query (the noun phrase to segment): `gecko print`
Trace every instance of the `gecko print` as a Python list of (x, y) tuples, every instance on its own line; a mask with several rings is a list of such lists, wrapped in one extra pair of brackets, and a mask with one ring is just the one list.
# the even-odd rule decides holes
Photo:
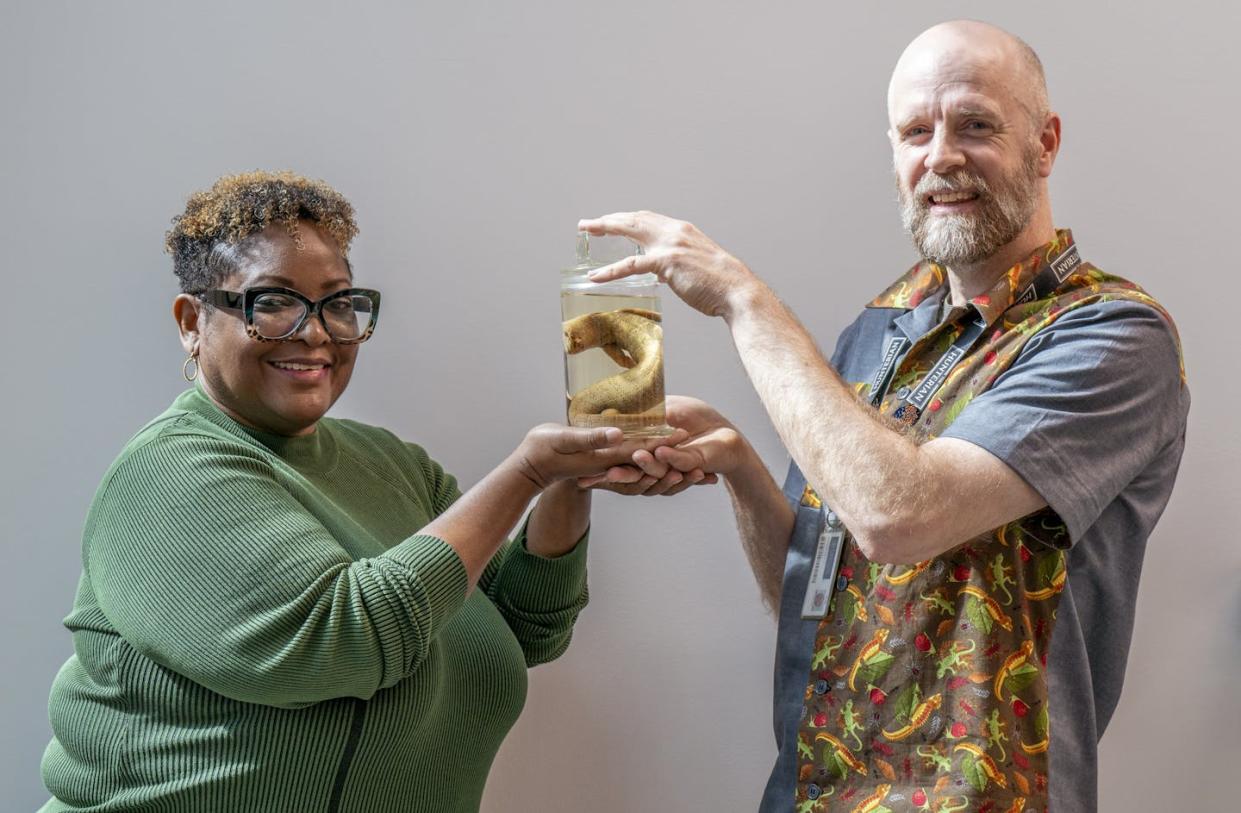
[[(1045, 668), (1060, 595), (1066, 584), (1067, 529), (1053, 511), (1044, 509), (971, 540), (931, 560), (911, 565), (882, 565), (868, 561), (852, 540), (845, 548), (839, 589), (818, 629), (804, 696), (805, 710), (798, 732), (797, 813), (878, 813), (980, 811), (991, 813), (1034, 813), (1048, 806), (1050, 718)], [(936, 437), (1015, 360), (1029, 338), (1067, 313), (1088, 303), (1122, 299), (1148, 304), (1173, 324), (1161, 306), (1137, 286), (1082, 262), (1051, 294), (1038, 300), (1027, 295), (1032, 279), (1073, 244), (1068, 230), (1008, 271), (993, 288), (970, 302), (988, 326), (922, 409), (909, 416), (890, 394), (878, 408), (906, 422), (906, 431), (921, 441)], [(889, 392), (916, 386), (967, 328), (972, 317), (950, 318), (913, 344), (895, 371)], [(912, 308), (946, 282), (943, 268), (922, 262), (871, 304), (876, 307)], [(871, 394), (866, 383), (854, 386), (864, 400)], [(819, 503), (810, 488), (802, 503)]]

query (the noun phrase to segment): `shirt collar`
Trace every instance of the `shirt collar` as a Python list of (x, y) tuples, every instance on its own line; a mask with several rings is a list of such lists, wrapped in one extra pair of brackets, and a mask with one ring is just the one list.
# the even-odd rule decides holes
[(942, 321), (940, 312), (941, 304), (947, 293), (947, 286), (943, 285), (932, 291), (916, 305), (898, 316), (893, 320), (893, 324), (912, 342), (929, 333)]
[[(1004, 272), (990, 289), (972, 298), (969, 303), (989, 324), (995, 322), (1016, 300), (1049, 261), (1064, 252), (1074, 241), (1070, 229), (1056, 230), (1055, 238), (1042, 246)], [(928, 299), (939, 300), (947, 294), (947, 277), (943, 266), (924, 260), (915, 265), (867, 306), (874, 308), (892, 308), (912, 310)]]

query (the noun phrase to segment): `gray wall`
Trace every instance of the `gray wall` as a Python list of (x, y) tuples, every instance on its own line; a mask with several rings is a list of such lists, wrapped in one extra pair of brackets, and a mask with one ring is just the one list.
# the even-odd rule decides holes
[[(182, 389), (163, 232), (188, 193), (228, 171), (284, 167), (329, 180), (356, 203), (362, 228), (353, 256), (360, 280), (385, 291), (385, 317), (336, 413), (382, 424), (425, 445), (467, 484), (479, 478), (536, 423), (560, 417), (562, 391), (556, 270), (571, 257), (576, 218), (618, 209), (647, 207), (691, 219), (766, 278), (828, 347), (862, 303), (913, 260), (895, 213), (883, 104), (888, 72), (905, 43), (930, 22), (980, 14), (1023, 35), (1044, 57), (1065, 140), (1052, 185), (1057, 223), (1072, 226), (1090, 260), (1142, 282), (1179, 318), (1194, 397), (1189, 444), (1174, 499), (1150, 543), (1125, 696), (1101, 748), (1103, 810), (1235, 809), (1241, 560), (1235, 540), (1238, 383), (1234, 333), (1224, 317), (1236, 293), (1237, 132), (1236, 4), (1070, 4), (872, 4), (691, 2), (357, 3), (351, 9), (318, 4), (4, 2), (0, 18), (0, 206), (5, 274), (3, 427), (3, 682), (0, 787), (13, 811), (42, 803), (37, 761), (47, 740), (46, 689), (72, 644), (61, 624), (78, 578), (80, 525), (98, 479), (127, 437)], [(676, 500), (598, 499), (592, 557), (593, 600), (564, 659), (534, 671), (528, 708), (501, 751), (487, 789), (487, 811), (753, 810), (773, 755), (769, 699), (773, 630), (739, 550), (723, 490), (701, 488)], [(669, 389), (703, 396), (734, 417), (779, 474), (787, 460), (743, 375), (723, 325), (668, 304)]]

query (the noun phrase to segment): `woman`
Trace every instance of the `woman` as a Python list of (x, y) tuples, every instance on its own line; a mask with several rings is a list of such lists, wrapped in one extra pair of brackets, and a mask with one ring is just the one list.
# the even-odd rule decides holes
[[(54, 797), (43, 810), (310, 811), (476, 811), (493, 755), (524, 704), (527, 667), (558, 657), (586, 600), (585, 552), (590, 496), (575, 481), (629, 460), (639, 446), (621, 441), (619, 430), (538, 426), (500, 465), (466, 493), (423, 450), (378, 427), (323, 417), (349, 383), (359, 346), (375, 329), (380, 293), (354, 286), (347, 251), (356, 232), (351, 205), (327, 185), (288, 174), (255, 173), (224, 178), (191, 198), (166, 239), (182, 292), (173, 303), (192, 387), (129, 442), (102, 481), (85, 524), (82, 579), (67, 625), (74, 633), (75, 653), (56, 678), (49, 703), (54, 737), (43, 758), (43, 777)], [(536, 494), (540, 498), (515, 541), (503, 539)]]

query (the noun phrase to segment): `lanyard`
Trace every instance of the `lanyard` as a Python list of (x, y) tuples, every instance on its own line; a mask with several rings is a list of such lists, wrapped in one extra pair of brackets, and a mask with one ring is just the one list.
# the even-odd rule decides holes
[[(833, 511), (825, 503), (821, 510), (821, 529), (802, 608), (802, 618), (825, 618), (834, 602), (830, 598), (832, 594), (848, 588), (848, 580), (838, 575), (844, 554), (846, 530)], [(898, 389), (898, 404), (892, 416), (909, 426), (916, 421), (932, 398), (988, 326), (982, 315), (978, 314), (975, 319), (949, 347), (916, 387)], [(1071, 244), (1047, 265), (1014, 300), (1014, 304), (1022, 304), (1046, 297), (1056, 290), (1082, 263), (1076, 245)], [(886, 343), (880, 366), (870, 384), (870, 405), (879, 408), (894, 378), (895, 370), (911, 343), (905, 336), (893, 336)]]
[[(982, 315), (978, 314), (974, 320), (958, 337), (923, 378), (916, 388), (904, 387), (897, 392), (898, 405), (893, 412), (893, 416), (907, 425), (914, 423), (951, 372), (965, 356), (970, 348), (987, 328), (988, 324)], [(903, 336), (889, 338), (883, 363), (872, 384), (871, 405), (877, 407), (881, 404), (893, 379), (896, 366), (910, 342)]]
[[(910, 424), (915, 420), (955, 367), (964, 357), (968, 350), (987, 328), (987, 324), (980, 314), (935, 364), (917, 387), (902, 395), (893, 416)], [(1071, 244), (1049, 263), (1027, 286), (1013, 303), (1022, 304), (1048, 296), (1065, 281), (1082, 263), (1075, 244)], [(891, 383), (897, 366), (911, 342), (903, 336), (894, 336), (888, 340), (880, 367), (872, 380), (870, 388), (872, 406), (879, 407)]]

